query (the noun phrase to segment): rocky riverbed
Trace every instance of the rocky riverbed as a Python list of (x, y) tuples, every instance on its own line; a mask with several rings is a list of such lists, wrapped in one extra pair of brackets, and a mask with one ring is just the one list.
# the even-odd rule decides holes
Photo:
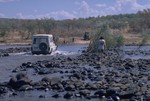
[[(80, 55), (65, 56), (57, 54), (53, 56), (34, 57), (35, 61), (32, 61), (33, 57), (29, 59), (24, 58), (27, 61), (23, 61), (18, 65), (12, 65), (16, 68), (11, 69), (11, 74), (14, 74), (5, 82), (0, 82), (0, 94), (2, 98), (8, 94), (10, 98), (13, 96), (18, 96), (20, 92), (41, 91), (48, 92), (50, 97), (56, 99), (67, 99), (73, 100), (78, 99), (82, 99), (83, 101), (88, 100), (93, 100), (97, 99), (97, 101), (101, 100), (112, 101), (144, 101), (150, 101), (150, 59), (140, 59), (134, 60), (128, 58), (124, 59), (122, 54), (123, 54), (122, 50), (114, 49), (105, 51), (104, 53), (92, 53), (84, 52)], [(42, 94), (37, 97), (45, 100), (47, 95)]]
[(10, 48), (4, 49), (0, 49), (0, 57), (6, 57), (10, 55), (10, 53), (16, 53), (25, 52), (29, 52), (31, 48), (29, 47), (16, 47), (14, 48)]

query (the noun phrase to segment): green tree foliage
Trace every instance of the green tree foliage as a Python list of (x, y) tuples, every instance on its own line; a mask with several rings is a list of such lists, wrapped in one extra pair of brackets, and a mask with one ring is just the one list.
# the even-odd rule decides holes
[(23, 29), (26, 33), (27, 32), (25, 40), (26, 39), (32, 38), (31, 37), (35, 32), (36, 28), (37, 30), (36, 26), (37, 26), (35, 22), (31, 20), (26, 20), (28, 21), (24, 21), (23, 25)]
[(140, 22), (140, 23), (142, 30), (145, 29), (149, 29), (150, 27), (150, 9), (145, 9), (142, 11), (140, 11), (137, 13), (141, 19)]
[(4, 38), (6, 35), (7, 37), (7, 35), (6, 31), (2, 31), (1, 33), (0, 31), (0, 37)]
[[(136, 14), (127, 14), (111, 15), (105, 16), (99, 17), (101, 16), (95, 17), (83, 18), (75, 19), (69, 20), (71, 19), (61, 20), (55, 20), (52, 18), (34, 19), (16, 19), (0, 18), (0, 31), (1, 33), (5, 31), (2, 30), (5, 30), (9, 36), (9, 33), (20, 33), (21, 37), (24, 39), (30, 39), (32, 35), (32, 34), (37, 33), (35, 34), (40, 33), (55, 34), (55, 36), (64, 37), (64, 36), (67, 37), (83, 36), (85, 32), (90, 32), (91, 33), (98, 30), (103, 29), (102, 26), (106, 25), (109, 26), (109, 29), (118, 30), (122, 30), (127, 28), (128, 27), (129, 28), (127, 33), (142, 33), (144, 29), (145, 30), (148, 30), (150, 27), (150, 9), (146, 9), (142, 11), (140, 11)], [(114, 39), (110, 38), (109, 31), (105, 36), (107, 40), (107, 36), (110, 41), (111, 44), (113, 40)], [(118, 38), (118, 42), (121, 43), (120, 41), (122, 40), (122, 36), (117, 35), (116, 37)]]
[(41, 26), (46, 34), (52, 33), (51, 32), (51, 31), (55, 26), (55, 20), (53, 19), (43, 18), (45, 19), (41, 19)]

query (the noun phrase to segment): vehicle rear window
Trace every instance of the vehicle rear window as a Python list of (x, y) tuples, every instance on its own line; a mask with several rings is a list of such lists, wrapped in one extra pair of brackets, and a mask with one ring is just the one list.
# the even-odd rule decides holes
[(48, 39), (46, 38), (34, 38), (33, 43), (34, 44), (38, 44), (42, 42), (48, 43)]

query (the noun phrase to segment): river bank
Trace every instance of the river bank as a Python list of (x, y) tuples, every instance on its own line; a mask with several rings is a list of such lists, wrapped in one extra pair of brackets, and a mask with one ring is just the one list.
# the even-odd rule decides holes
[[(142, 37), (142, 34), (135, 34), (127, 33), (129, 34), (125, 33), (127, 34), (123, 34), (124, 39), (124, 43), (125, 45), (129, 45), (133, 46), (134, 44), (134, 46), (145, 45), (150, 45), (150, 43), (149, 36), (147, 36), (148, 39), (144, 41), (144, 34)], [(59, 38), (59, 39), (57, 43), (58, 45), (65, 44), (89, 44), (90, 42), (90, 40), (83, 40), (83, 38), (81, 37), (68, 37), (64, 38), (66, 37), (63, 37)], [(0, 45), (31, 45), (32, 41), (31, 39), (25, 40), (17, 40), (17, 42), (14, 38), (13, 40), (11, 39), (7, 39), (10, 41), (6, 42), (1, 42)]]

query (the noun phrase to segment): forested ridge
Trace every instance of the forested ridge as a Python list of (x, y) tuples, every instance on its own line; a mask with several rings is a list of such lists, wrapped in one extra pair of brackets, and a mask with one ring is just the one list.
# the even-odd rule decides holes
[(6, 41), (6, 39), (14, 40), (27, 40), (32, 38), (30, 37), (34, 34), (43, 33), (53, 34), (54, 36), (61, 37), (82, 37), (85, 31), (91, 33), (101, 28), (101, 26), (106, 25), (112, 30), (118, 30), (123, 32), (123, 34), (126, 33), (136, 34), (143, 33), (149, 34), (150, 32), (150, 9), (145, 9), (145, 10), (137, 12), (136, 14), (127, 14), (111, 15), (85, 18), (73, 19), (60, 20), (56, 20), (52, 18), (32, 19), (16, 19), (4, 18), (0, 18), (0, 36), (1, 42)]

